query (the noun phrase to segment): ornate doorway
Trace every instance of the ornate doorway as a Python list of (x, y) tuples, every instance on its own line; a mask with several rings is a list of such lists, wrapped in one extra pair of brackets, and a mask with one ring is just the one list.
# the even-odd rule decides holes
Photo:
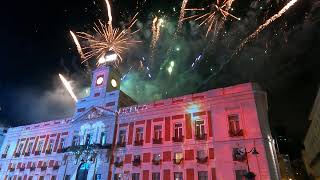
[(76, 180), (87, 180), (88, 170), (89, 172), (90, 164), (88, 163), (82, 163), (78, 168), (76, 178)]

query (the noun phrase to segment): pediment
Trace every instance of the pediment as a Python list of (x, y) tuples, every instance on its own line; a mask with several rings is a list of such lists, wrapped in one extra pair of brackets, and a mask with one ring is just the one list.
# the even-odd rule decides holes
[(106, 118), (114, 117), (116, 112), (111, 111), (113, 110), (108, 109), (98, 106), (94, 106), (89, 108), (87, 108), (89, 109), (80, 114), (72, 119), (72, 122), (79, 121), (87, 121), (99, 119)]

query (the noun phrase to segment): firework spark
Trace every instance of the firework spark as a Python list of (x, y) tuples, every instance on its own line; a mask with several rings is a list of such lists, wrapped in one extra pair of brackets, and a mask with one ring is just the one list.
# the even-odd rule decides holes
[(111, 27), (112, 25), (112, 17), (111, 6), (108, 0), (105, 0), (107, 7), (108, 19), (108, 23)]
[(229, 12), (234, 1), (235, 0), (216, 0), (216, 3), (214, 3), (210, 5), (205, 8), (198, 8), (184, 9), (184, 11), (207, 11), (206, 13), (193, 15), (182, 19), (182, 20), (193, 19), (196, 21), (200, 21), (199, 27), (205, 24), (208, 26), (206, 34), (207, 37), (209, 32), (214, 28), (215, 34), (221, 29), (222, 25), (228, 17), (230, 17), (237, 20), (241, 19), (237, 17), (230, 13)]
[(177, 28), (177, 32), (179, 32), (181, 29), (183, 22), (183, 21), (185, 14), (185, 9), (188, 2), (188, 0), (183, 0), (180, 11), (180, 14)]
[(74, 93), (70, 84), (63, 76), (64, 75), (59, 74), (59, 76), (63, 84), (71, 96), (74, 100), (76, 103), (78, 101), (77, 98)]
[(271, 23), (282, 16), (285, 12), (293, 6), (298, 0), (291, 0), (288, 4), (283, 7), (278, 13), (274, 15), (270, 18), (263, 24), (258, 27), (256, 31), (252, 33), (252, 34), (242, 41), (242, 42), (239, 47), (234, 54), (237, 54), (247, 43), (253, 39)]
[(155, 17), (153, 20), (152, 27), (151, 32), (152, 30), (152, 38), (150, 47), (151, 49), (151, 54), (150, 58), (152, 61), (153, 57), (155, 48), (158, 41), (160, 37), (160, 34), (161, 26), (164, 22), (164, 20), (160, 18), (158, 20), (158, 17)]
[(71, 31), (70, 32), (70, 33), (77, 48), (78, 53), (79, 53), (81, 58), (84, 58), (84, 55), (80, 44), (75, 34)]

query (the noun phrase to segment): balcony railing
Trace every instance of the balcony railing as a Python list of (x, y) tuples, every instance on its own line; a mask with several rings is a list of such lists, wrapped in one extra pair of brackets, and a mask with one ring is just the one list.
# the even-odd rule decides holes
[(142, 146), (143, 144), (143, 140), (135, 140), (134, 143), (135, 146)]
[(183, 158), (179, 159), (173, 159), (173, 163), (177, 165), (180, 165), (182, 163), (183, 159)]
[(141, 159), (135, 159), (132, 161), (132, 165), (135, 166), (139, 166), (141, 163)]
[(14, 152), (14, 157), (20, 157), (21, 152), (20, 154), (20, 152), (16, 152), (15, 154)]
[(229, 136), (232, 137), (239, 137), (244, 135), (244, 133), (242, 129), (238, 130), (234, 130), (230, 129), (229, 132)]
[(30, 152), (26, 152), (25, 151), (24, 156), (30, 156)]
[(203, 164), (207, 162), (208, 161), (208, 157), (198, 157), (196, 158), (198, 163)]
[(10, 173), (11, 172), (14, 172), (15, 170), (15, 168), (9, 168)]
[(41, 171), (43, 171), (47, 170), (47, 166), (42, 166), (41, 169)]
[(154, 138), (153, 140), (153, 144), (162, 144), (162, 138)]
[(206, 140), (207, 138), (207, 134), (196, 134), (195, 139), (198, 140)]
[(51, 154), (52, 150), (50, 149), (49, 149), (45, 151), (45, 154)]
[(152, 164), (155, 165), (160, 165), (162, 161), (161, 159), (155, 160), (157, 159), (152, 159)]
[(124, 142), (119, 142), (117, 143), (117, 147), (125, 147), (126, 146), (126, 142), (122, 141)]
[(175, 142), (183, 142), (184, 140), (184, 136), (182, 136), (174, 137), (176, 136), (172, 137), (172, 141)]
[(118, 168), (123, 166), (123, 161), (117, 162), (117, 161), (113, 164), (116, 165), (114, 166)]
[(38, 155), (42, 154), (41, 153), (41, 151), (35, 151), (35, 156)]
[(6, 158), (7, 156), (7, 154), (2, 154), (1, 158)]

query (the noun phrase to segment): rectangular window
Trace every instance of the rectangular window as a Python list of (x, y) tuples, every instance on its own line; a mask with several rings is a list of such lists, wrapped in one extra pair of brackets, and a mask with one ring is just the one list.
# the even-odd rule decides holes
[(60, 141), (58, 150), (59, 149), (63, 149), (64, 147), (65, 142), (65, 138), (61, 138)]
[(135, 136), (136, 141), (140, 141), (143, 140), (143, 129), (144, 128), (140, 127), (136, 129), (136, 138)]
[(75, 135), (77, 136), (74, 136), (72, 142), (72, 146), (78, 146), (79, 144), (79, 136)]
[(182, 138), (182, 132), (183, 128), (182, 127), (182, 123), (176, 123), (174, 127), (174, 134), (176, 138)]
[(198, 174), (198, 180), (208, 180), (208, 175), (207, 171), (199, 171)]
[(91, 144), (91, 140), (92, 138), (91, 134), (87, 134), (86, 137), (85, 141), (85, 145), (87, 145)]
[(39, 179), (40, 180), (44, 180), (44, 176), (40, 176)]
[(2, 154), (7, 154), (10, 147), (9, 143), (5, 148), (4, 153)]
[(242, 162), (242, 161), (246, 160), (246, 153), (244, 148), (233, 148), (233, 159), (234, 161), (238, 161)]
[(101, 132), (100, 144), (102, 145), (106, 145), (106, 136), (105, 132)]
[(122, 174), (115, 174), (114, 179), (115, 180), (122, 180), (123, 178), (122, 179)]
[(180, 160), (183, 159), (183, 153), (181, 152), (178, 152), (174, 153), (174, 157), (176, 160)]
[(205, 128), (204, 121), (199, 119), (195, 121), (195, 132), (196, 136), (197, 136), (201, 137), (205, 135)]
[(174, 180), (183, 180), (183, 173), (181, 172), (174, 172)]
[(22, 177), (20, 176), (19, 175), (18, 180), (22, 180)]
[(119, 131), (119, 143), (121, 144), (125, 143), (126, 139), (126, 130), (123, 129)]
[(246, 179), (244, 175), (246, 174), (246, 170), (235, 170), (236, 180), (246, 180)]
[(239, 115), (237, 114), (231, 114), (233, 115), (228, 115), (229, 127), (229, 132), (235, 135), (239, 133), (241, 129), (240, 128)]
[(71, 178), (71, 176), (70, 175), (66, 175), (64, 178), (64, 180), (70, 180)]
[(140, 174), (138, 173), (132, 173), (132, 180), (139, 180), (140, 178)]
[(160, 180), (160, 172), (153, 172), (152, 175), (152, 180)]
[(17, 150), (17, 153), (21, 153), (24, 143), (20, 143)]
[(28, 179), (29, 180), (33, 180), (33, 176), (29, 176)]
[(30, 142), (28, 145), (27, 150), (26, 148), (26, 153), (30, 153), (32, 151), (33, 143), (34, 142)]
[(154, 139), (157, 139), (158, 140), (162, 138), (162, 126), (160, 125), (155, 125), (154, 128)]
[(198, 150), (197, 153), (197, 157), (201, 159), (207, 157), (206, 152), (203, 150)]
[(47, 147), (47, 152), (52, 152), (54, 144), (54, 139), (50, 139), (49, 142), (48, 146)]
[(153, 154), (153, 160), (158, 161), (162, 160), (161, 159), (161, 154)]
[(41, 152), (42, 148), (43, 150), (44, 141), (40, 141), (38, 144), (37, 149), (37, 151)]
[(52, 176), (51, 179), (52, 180), (56, 180), (57, 179), (56, 176)]

